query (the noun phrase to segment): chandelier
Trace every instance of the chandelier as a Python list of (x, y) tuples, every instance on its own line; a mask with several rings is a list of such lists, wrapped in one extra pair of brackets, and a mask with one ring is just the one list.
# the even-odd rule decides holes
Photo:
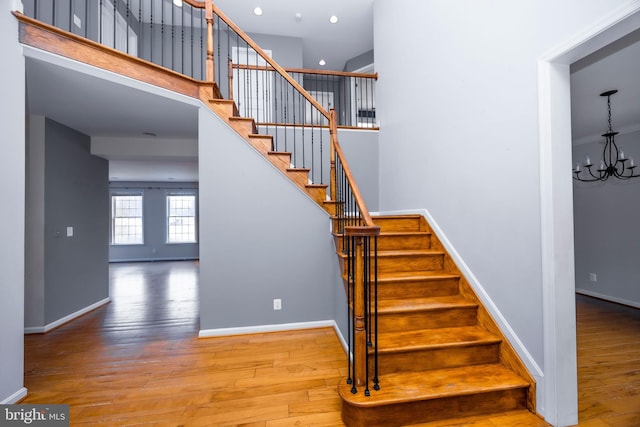
[(615, 137), (619, 132), (612, 131), (611, 110), (610, 96), (618, 92), (617, 90), (611, 90), (599, 94), (603, 97), (607, 97), (608, 115), (608, 131), (601, 135), (606, 138), (602, 156), (598, 166), (594, 168), (594, 166), (588, 154), (583, 162), (587, 172), (582, 175), (584, 170), (580, 162), (577, 163), (573, 172), (573, 179), (585, 182), (606, 181), (609, 177), (613, 177), (624, 180), (640, 176), (635, 173), (636, 165), (633, 158), (626, 157), (622, 148), (617, 146), (615, 141)]

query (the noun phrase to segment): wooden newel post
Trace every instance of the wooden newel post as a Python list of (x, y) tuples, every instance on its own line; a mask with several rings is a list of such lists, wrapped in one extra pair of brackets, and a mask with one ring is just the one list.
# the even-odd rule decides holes
[(215, 83), (214, 72), (214, 44), (213, 21), (213, 0), (205, 0), (205, 16), (207, 24), (207, 48), (206, 71), (206, 81), (209, 82)]
[(355, 248), (353, 249), (355, 258), (354, 269), (353, 309), (354, 335), (354, 347), (353, 351), (354, 375), (353, 379), (355, 387), (364, 387), (368, 388), (367, 363), (368, 356), (367, 335), (365, 316), (366, 294), (365, 296), (366, 283), (371, 277), (365, 277), (365, 264), (368, 260), (369, 254), (365, 252), (365, 239), (369, 239), (380, 234), (380, 228), (376, 226), (351, 226), (345, 228), (345, 235), (349, 238), (354, 237), (355, 241)]
[(361, 387), (367, 384), (366, 368), (367, 358), (367, 346), (366, 341), (367, 335), (365, 327), (365, 294), (364, 271), (364, 236), (355, 236), (355, 263), (354, 304), (354, 352), (353, 356), (355, 369), (355, 376), (354, 381), (356, 387)]
[(331, 109), (330, 112), (330, 177), (330, 197), (332, 201), (337, 201), (337, 186), (336, 163), (335, 142), (337, 139), (337, 122), (335, 109)]

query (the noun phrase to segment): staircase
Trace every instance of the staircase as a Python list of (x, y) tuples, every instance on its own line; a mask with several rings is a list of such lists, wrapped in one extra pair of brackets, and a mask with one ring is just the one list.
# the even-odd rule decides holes
[[(419, 215), (373, 217), (375, 224), (382, 229), (378, 239), (379, 327), (378, 347), (380, 389), (366, 396), (361, 390), (355, 395), (344, 378), (337, 387), (342, 400), (342, 419), (347, 426), (400, 426), (446, 419), (526, 409), (535, 411), (535, 383), (488, 313), (482, 306), (472, 290), (423, 217)], [(212, 109), (232, 127), (252, 146), (331, 215), (335, 214), (335, 203), (327, 199), (327, 186), (309, 184), (309, 169), (291, 168), (291, 153), (272, 151), (272, 136), (258, 134), (253, 120), (239, 117), (232, 101), (212, 98), (209, 102)], [(369, 370), (373, 372), (373, 350), (369, 350)], [(342, 248), (341, 235), (335, 234), (336, 248)], [(342, 252), (337, 250), (343, 269), (346, 264)]]
[[(338, 391), (342, 399), (342, 418), (347, 426), (398, 426), (446, 419), (524, 409), (535, 412), (535, 383), (514, 351), (423, 217), (419, 215), (374, 217), (374, 223), (382, 229), (378, 241), (378, 331), (379, 391), (372, 390), (368, 397), (361, 390), (354, 395), (344, 379), (339, 382)], [(21, 43), (44, 49), (54, 48), (56, 53), (200, 99), (242, 136), (247, 142), (331, 215), (336, 215), (336, 201), (327, 200), (327, 185), (309, 183), (309, 169), (291, 167), (291, 153), (273, 151), (273, 136), (259, 134), (253, 120), (239, 117), (234, 101), (222, 99), (215, 83), (195, 81), (109, 49), (104, 50), (98, 44), (19, 15), (21, 22)], [(336, 247), (340, 249), (342, 236), (335, 234)], [(368, 362), (373, 373), (373, 357), (371, 348)], [(343, 253), (338, 249), (338, 256), (344, 269)]]
[[(342, 402), (342, 420), (349, 426), (397, 426), (521, 409), (534, 409), (535, 385), (526, 370), (480, 303), (421, 215), (374, 217), (374, 222), (382, 228), (378, 241), (379, 296), (378, 317), (379, 381), (381, 390), (375, 391), (370, 385), (370, 396), (365, 396), (362, 390), (352, 395), (352, 386), (342, 380), (338, 387)], [(369, 350), (369, 371), (373, 372), (373, 350)], [(335, 236), (340, 248), (341, 236)]]

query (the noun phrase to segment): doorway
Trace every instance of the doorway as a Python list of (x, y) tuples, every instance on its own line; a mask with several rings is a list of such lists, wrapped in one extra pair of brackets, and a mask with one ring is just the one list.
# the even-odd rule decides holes
[(618, 9), (611, 15), (595, 24), (578, 40), (573, 40), (540, 58), (538, 63), (541, 199), (542, 263), (543, 275), (543, 315), (545, 380), (543, 393), (545, 400), (539, 404), (545, 409), (545, 418), (555, 425), (571, 425), (577, 423), (577, 369), (575, 355), (576, 329), (573, 212), (573, 181), (570, 170), (571, 162), (570, 65), (640, 27), (640, 5), (634, 4)]

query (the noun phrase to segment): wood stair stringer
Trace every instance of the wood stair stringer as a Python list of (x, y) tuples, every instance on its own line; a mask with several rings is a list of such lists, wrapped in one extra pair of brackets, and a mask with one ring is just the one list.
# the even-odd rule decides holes
[(331, 215), (335, 214), (335, 204), (328, 200), (327, 193), (328, 186), (324, 184), (312, 184), (309, 180), (309, 169), (291, 167), (291, 153), (273, 151), (273, 137), (269, 135), (259, 134), (255, 121), (250, 118), (238, 117), (238, 110), (236, 105), (233, 101), (222, 99), (209, 99), (208, 104), (211, 110), (224, 120), (245, 140), (320, 206)]

